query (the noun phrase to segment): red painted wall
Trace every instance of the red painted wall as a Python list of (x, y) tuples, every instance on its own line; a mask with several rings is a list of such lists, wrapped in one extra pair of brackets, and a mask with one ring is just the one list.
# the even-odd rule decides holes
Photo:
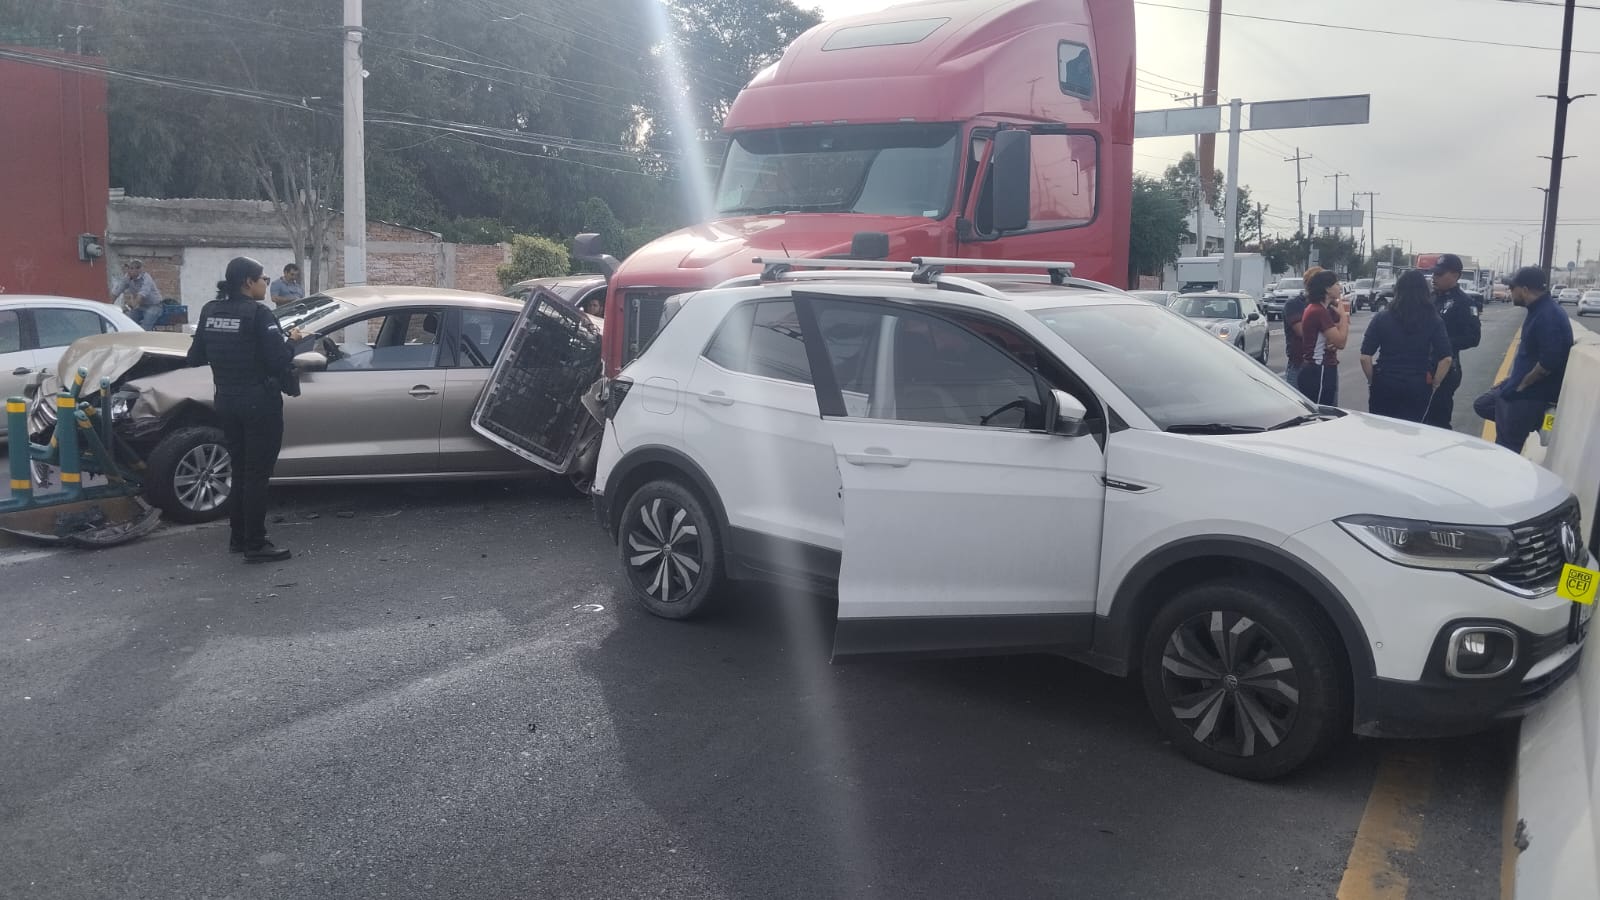
[[(103, 242), (106, 230), (109, 177), (105, 78), (99, 74), (74, 72), (0, 58), (0, 288), (6, 293), (41, 293), (105, 300), (109, 292), (105, 260), (79, 261), (77, 235), (90, 232)], [(74, 57), (20, 46), (17, 51), (66, 59)]]

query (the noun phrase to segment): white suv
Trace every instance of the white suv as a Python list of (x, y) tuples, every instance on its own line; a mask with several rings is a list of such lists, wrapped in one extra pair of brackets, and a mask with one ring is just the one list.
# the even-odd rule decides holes
[(1586, 562), (1575, 500), (1554, 475), (1497, 446), (1449, 431), (1311, 405), (1267, 369), (1172, 312), (1095, 283), (1028, 275), (944, 276), (954, 260), (922, 260), (915, 274), (875, 271), (785, 272), (786, 266), (858, 264), (770, 260), (768, 275), (677, 298), (650, 347), (610, 385), (593, 496), (636, 597), (654, 614), (681, 619), (703, 611), (732, 579), (772, 579), (838, 593), (835, 656), (1061, 652), (1115, 674), (1139, 674), (1156, 720), (1181, 750), (1204, 765), (1251, 779), (1284, 775), (1345, 734), (1410, 736), (1464, 733), (1527, 710), (1574, 670), (1588, 622), (1553, 590), (1563, 562)]

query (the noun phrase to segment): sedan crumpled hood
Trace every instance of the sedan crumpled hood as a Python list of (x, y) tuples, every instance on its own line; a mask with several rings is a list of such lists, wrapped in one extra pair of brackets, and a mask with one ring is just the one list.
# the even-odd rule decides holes
[[(62, 356), (55, 372), (40, 381), (39, 393), (53, 393), (81, 367), (87, 369), (85, 384), (90, 391), (97, 387), (101, 378), (109, 378), (115, 386), (137, 367), (163, 371), (173, 367), (172, 362), (184, 360), (192, 340), (192, 335), (168, 332), (144, 332), (140, 333), (117, 333), (89, 336), (74, 342)], [(139, 365), (146, 362), (158, 364), (149, 366)]]

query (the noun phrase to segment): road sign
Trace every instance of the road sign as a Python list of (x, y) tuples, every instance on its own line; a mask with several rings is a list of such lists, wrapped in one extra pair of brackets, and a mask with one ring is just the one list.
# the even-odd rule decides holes
[(1576, 261), (1569, 261), (1567, 267), (1568, 273), (1575, 271), (1576, 267)]
[(1250, 124), (1247, 130), (1270, 130), (1305, 127), (1359, 124), (1367, 124), (1370, 119), (1370, 96), (1366, 94), (1250, 103)]
[(1335, 229), (1344, 228), (1352, 229), (1362, 227), (1364, 210), (1323, 210), (1318, 213), (1317, 220), (1323, 227)]
[(1221, 106), (1190, 107), (1138, 112), (1135, 116), (1135, 138), (1141, 138), (1216, 133), (1221, 131)]

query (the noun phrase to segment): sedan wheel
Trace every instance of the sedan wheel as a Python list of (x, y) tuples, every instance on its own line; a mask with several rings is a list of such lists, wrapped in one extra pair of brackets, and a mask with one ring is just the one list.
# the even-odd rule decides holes
[(1190, 587), (1164, 605), (1147, 631), (1140, 666), (1149, 709), (1178, 750), (1203, 765), (1239, 777), (1263, 780), (1282, 776), (1321, 753), (1350, 728), (1349, 691), (1332, 625), (1291, 588), (1276, 583), (1230, 578)]
[(214, 427), (203, 426), (180, 429), (162, 439), (149, 454), (143, 474), (147, 499), (174, 520), (187, 523), (211, 521), (225, 516), (234, 478), (231, 456), (227, 450), (221, 430)]
[(687, 618), (703, 612), (722, 578), (716, 527), (699, 498), (676, 482), (663, 480), (648, 483), (635, 493), (624, 510), (618, 537), (621, 561), (636, 599), (655, 615), (676, 619)]

